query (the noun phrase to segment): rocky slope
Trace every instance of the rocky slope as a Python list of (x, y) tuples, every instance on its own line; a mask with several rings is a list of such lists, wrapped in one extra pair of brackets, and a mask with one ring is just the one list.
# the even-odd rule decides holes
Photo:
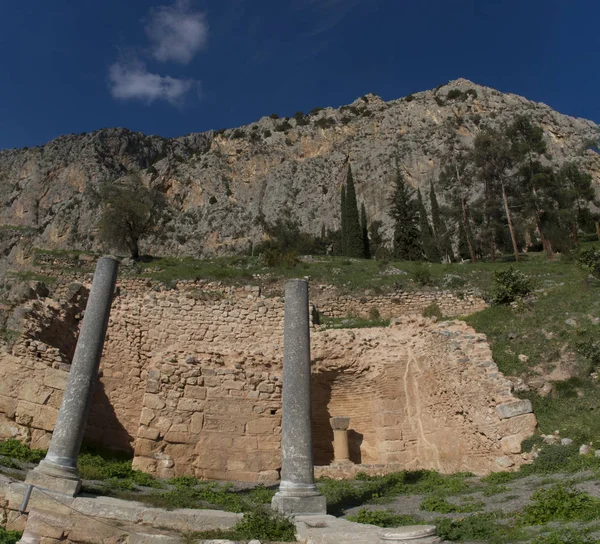
[[(263, 224), (287, 216), (297, 221), (303, 230), (317, 234), (324, 227), (339, 228), (339, 197), (347, 163), (352, 163), (359, 202), (364, 202), (370, 219), (380, 219), (389, 230), (391, 224), (387, 212), (394, 168), (398, 157), (407, 179), (415, 186), (428, 187), (430, 179), (436, 179), (452, 131), (468, 145), (481, 126), (510, 121), (516, 114), (526, 114), (544, 129), (552, 162), (576, 160), (593, 175), (596, 188), (600, 188), (600, 154), (583, 148), (585, 143), (600, 136), (600, 127), (591, 121), (559, 114), (547, 106), (459, 79), (440, 87), (386, 103), (372, 94), (339, 109), (325, 108), (298, 121), (266, 118), (237, 129), (195, 134), (169, 139), (136, 133), (120, 128), (102, 129), (90, 134), (63, 136), (37, 148), (0, 151), (0, 255), (15, 257), (24, 245), (48, 248), (92, 250), (100, 248), (96, 234), (99, 206), (98, 190), (103, 184), (112, 183), (133, 170), (140, 173), (145, 182), (163, 191), (169, 199), (169, 212), (161, 221), (160, 233), (141, 248), (154, 254), (201, 255), (246, 250), (263, 236)], [(452, 89), (477, 91), (452, 101), (446, 97)]]

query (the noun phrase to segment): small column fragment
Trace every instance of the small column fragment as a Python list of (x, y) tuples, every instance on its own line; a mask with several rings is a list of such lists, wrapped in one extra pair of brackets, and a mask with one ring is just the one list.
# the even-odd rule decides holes
[(29, 472), (26, 482), (54, 491), (74, 496), (78, 493), (81, 483), (78, 477), (77, 461), (92, 402), (94, 389), (105, 338), (117, 275), (118, 261), (110, 257), (102, 257), (97, 264), (92, 285), (61, 406), (46, 456), (34, 470)]
[(342, 416), (331, 417), (330, 421), (334, 435), (333, 441), (334, 455), (333, 464), (344, 464), (351, 463), (349, 457), (348, 432), (350, 417)]
[(310, 330), (308, 296), (308, 283), (304, 280), (289, 280), (285, 286), (283, 378), (282, 405), (282, 467), (280, 487), (272, 502), (273, 509), (285, 514), (326, 514), (326, 498), (318, 492), (314, 482), (314, 474), (312, 444), (310, 348)]

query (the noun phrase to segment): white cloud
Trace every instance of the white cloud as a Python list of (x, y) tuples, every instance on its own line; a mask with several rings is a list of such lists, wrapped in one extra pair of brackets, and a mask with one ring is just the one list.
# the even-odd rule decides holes
[(199, 82), (189, 79), (180, 79), (148, 72), (144, 64), (138, 60), (129, 62), (116, 62), (109, 69), (110, 91), (113, 97), (119, 99), (139, 99), (149, 104), (157, 100), (164, 100), (173, 105), (181, 105), (186, 95), (193, 89), (199, 90)]
[(206, 43), (208, 34), (208, 26), (203, 13), (192, 9), (189, 0), (176, 0), (174, 4), (151, 9), (146, 21), (145, 31), (152, 45), (152, 56), (160, 62), (173, 61), (185, 64), (189, 63), (195, 55)]

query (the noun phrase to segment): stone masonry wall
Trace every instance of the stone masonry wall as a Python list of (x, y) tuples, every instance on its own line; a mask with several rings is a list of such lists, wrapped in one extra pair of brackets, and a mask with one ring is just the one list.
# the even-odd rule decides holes
[[(121, 279), (114, 300), (93, 408), (85, 439), (106, 447), (132, 451), (136, 467), (164, 476), (192, 473), (200, 477), (267, 481), (276, 477), (279, 464), (283, 298), (262, 295), (259, 287), (238, 288), (182, 281), (176, 290), (166, 290), (144, 279)], [(459, 321), (442, 325), (411, 316), (388, 328), (341, 330), (312, 329), (314, 450), (317, 464), (329, 464), (333, 458), (329, 417), (343, 415), (351, 417), (350, 438), (351, 458), (355, 463), (480, 472), (521, 464), (520, 440), (534, 429), (535, 419), (529, 407), (520, 407), (522, 420), (513, 417), (503, 422), (495, 412), (497, 405), (514, 402), (507, 381), (498, 373), (485, 340)], [(46, 447), (59, 407), (70, 361), (69, 348), (90, 277), (83, 284), (59, 287), (64, 303), (46, 299), (31, 301), (25, 311), (24, 330), (11, 353), (0, 353), (0, 437), (17, 437), (36, 447)], [(416, 308), (430, 304), (430, 295), (413, 295), (413, 302), (397, 303), (380, 296), (357, 300), (342, 296), (337, 303), (317, 286), (311, 289), (311, 301), (329, 315), (367, 312), (376, 303), (382, 316), (394, 309)], [(466, 298), (465, 307), (477, 308), (483, 302)], [(50, 346), (51, 338), (64, 338)]]

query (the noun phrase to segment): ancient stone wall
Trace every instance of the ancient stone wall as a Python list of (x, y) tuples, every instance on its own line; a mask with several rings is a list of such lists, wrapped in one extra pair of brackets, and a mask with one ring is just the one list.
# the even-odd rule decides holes
[[(111, 448), (132, 451), (135, 467), (164, 476), (194, 474), (199, 477), (266, 481), (275, 479), (280, 465), (281, 382), (283, 298), (262, 295), (258, 287), (233, 288), (217, 284), (181, 283), (178, 290), (164, 290), (145, 279), (121, 279), (112, 309), (99, 380), (86, 440)], [(498, 372), (484, 337), (460, 322), (440, 324), (419, 317), (405, 317), (386, 328), (327, 330), (312, 326), (314, 452), (316, 464), (326, 466), (333, 460), (331, 416), (350, 416), (350, 460), (383, 471), (393, 468), (434, 468), (441, 471), (468, 470), (479, 473), (521, 464), (520, 442), (536, 425), (529, 406), (522, 406), (506, 421), (496, 413), (497, 406), (515, 402), (508, 381)], [(46, 447), (55, 420), (70, 362), (69, 355), (86, 290), (72, 285), (57, 289), (70, 300), (60, 304), (48, 299), (32, 301), (27, 308), (24, 331), (11, 352), (0, 354), (0, 437), (15, 436), (36, 447)], [(430, 295), (414, 295), (400, 303), (381, 297), (357, 300), (345, 296), (336, 301), (316, 287), (310, 296), (321, 312), (331, 315), (370, 310), (376, 303), (382, 316), (418, 309), (431, 303)], [(481, 306), (482, 301), (465, 299), (459, 314)], [(436, 292), (441, 303), (459, 309), (455, 299)]]

